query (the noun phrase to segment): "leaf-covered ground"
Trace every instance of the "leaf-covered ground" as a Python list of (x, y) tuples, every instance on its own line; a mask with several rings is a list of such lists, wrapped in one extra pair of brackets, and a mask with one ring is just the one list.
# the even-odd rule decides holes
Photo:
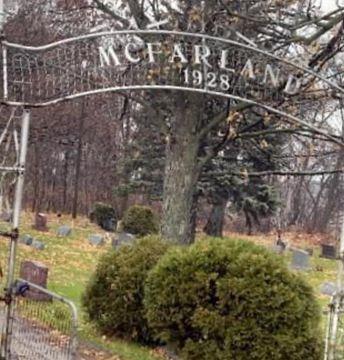
[[(80, 325), (79, 332), (81, 340), (85, 344), (81, 348), (80, 359), (89, 360), (151, 360), (164, 358), (161, 350), (153, 350), (131, 343), (116, 339), (108, 339), (99, 335), (96, 331), (85, 319), (81, 305), (81, 296), (88, 279), (94, 270), (100, 256), (111, 248), (111, 239), (101, 229), (84, 218), (74, 221), (69, 217), (63, 216), (59, 218), (51, 213), (48, 221), (49, 231), (44, 233), (32, 229), (33, 219), (33, 214), (27, 213), (23, 215), (21, 234), (29, 234), (46, 245), (45, 250), (40, 251), (28, 246), (19, 244), (17, 265), (24, 259), (36, 260), (43, 263), (49, 267), (49, 289), (74, 301), (80, 312)], [(283, 235), (284, 240), (288, 241), (290, 245), (301, 248), (314, 248), (315, 253), (311, 260), (311, 269), (301, 273), (314, 288), (325, 312), (331, 298), (320, 294), (320, 285), (326, 281), (335, 281), (337, 266), (335, 261), (319, 258), (319, 244), (326, 240), (321, 237), (297, 233), (288, 233)], [(237, 238), (250, 239), (255, 242), (267, 246), (272, 246), (276, 238), (274, 234), (250, 237), (236, 234), (228, 234), (228, 236)], [(88, 240), (89, 234), (103, 234), (106, 238), (106, 245), (102, 247), (96, 247), (89, 244)], [(7, 261), (8, 239), (0, 238), (0, 262), (3, 268)], [(66, 224), (73, 228), (72, 235), (68, 237), (60, 237), (56, 235), (58, 227)], [(287, 252), (283, 257), (285, 261), (290, 262), (291, 254)], [(9, 226), (1, 222), (0, 229), (5, 230)], [(325, 314), (323, 324), (325, 328), (326, 319)]]

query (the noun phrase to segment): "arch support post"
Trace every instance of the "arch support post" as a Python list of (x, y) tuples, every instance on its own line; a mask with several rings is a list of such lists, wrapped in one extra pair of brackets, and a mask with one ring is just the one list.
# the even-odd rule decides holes
[[(344, 302), (344, 214), (342, 217), (342, 224), (340, 238), (339, 255), (338, 262), (337, 285), (337, 290), (331, 301), (328, 319), (327, 334), (325, 344), (325, 353), (324, 360), (334, 360), (338, 358), (338, 356), (342, 356), (342, 353), (338, 355), (338, 336), (339, 332), (340, 316), (343, 316)], [(341, 353), (344, 350), (340, 349)]]
[(29, 109), (24, 109), (22, 117), (20, 149), (18, 165), (17, 177), (13, 211), (12, 218), (12, 229), (8, 236), (10, 239), (10, 244), (8, 262), (8, 267), (7, 280), (5, 292), (5, 298), (4, 300), (6, 304), (5, 324), (2, 335), (1, 354), (0, 359), (4, 359), (6, 360), (11, 358), (11, 350), (12, 330), (13, 318), (14, 296), (15, 296), (14, 287), (16, 260), (16, 254), (19, 236), (20, 214), (21, 214), (24, 184), (29, 135), (30, 120), (31, 116)]

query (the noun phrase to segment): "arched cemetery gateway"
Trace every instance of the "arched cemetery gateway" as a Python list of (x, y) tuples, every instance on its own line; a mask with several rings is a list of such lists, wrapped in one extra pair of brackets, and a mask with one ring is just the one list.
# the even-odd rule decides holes
[[(13, 231), (7, 235), (11, 238), (10, 259), (8, 266), (8, 275), (6, 301), (7, 306), (6, 319), (3, 334), (6, 340), (2, 347), (2, 354), (6, 359), (10, 359), (15, 343), (11, 336), (13, 325), (13, 304), (15, 300), (14, 277), (15, 257), (19, 225), (19, 218), (24, 182), (25, 165), (30, 117), (30, 108), (51, 106), (64, 101), (110, 92), (150, 92), (158, 94), (164, 91), (170, 92), (171, 96), (177, 91), (223, 98), (233, 103), (257, 108), (266, 113), (274, 115), (288, 125), (298, 125), (343, 146), (341, 139), (331, 135), (308, 122), (304, 115), (309, 107), (327, 92), (331, 92), (338, 101), (344, 97), (344, 89), (332, 82), (325, 76), (283, 57), (278, 57), (260, 49), (248, 41), (241, 43), (227, 39), (200, 34), (174, 31), (150, 30), (126, 30), (120, 31), (96, 33), (60, 41), (51, 44), (35, 47), (16, 44), (2, 40), (2, 87), (1, 102), (7, 106), (24, 108), (22, 119), (22, 128), (19, 159), (13, 167), (0, 168), (3, 171), (11, 171), (17, 173), (17, 183), (13, 219)], [(338, 339), (337, 328), (342, 299), (339, 293), (333, 300), (334, 306), (328, 333), (326, 354), (329, 359), (333, 359)], [(310, 88), (316, 91), (310, 93), (306, 100), (300, 101), (299, 94)], [(74, 356), (74, 351), (70, 351), (63, 359)], [(344, 249), (344, 238), (341, 247), (341, 254)]]

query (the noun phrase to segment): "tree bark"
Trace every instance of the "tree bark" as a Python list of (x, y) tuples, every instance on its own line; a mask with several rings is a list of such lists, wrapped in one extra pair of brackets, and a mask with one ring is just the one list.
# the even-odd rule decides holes
[(40, 180), (40, 174), (39, 161), (40, 163), (39, 154), (39, 148), (37, 143), (35, 143), (34, 146), (34, 166), (33, 185), (33, 194), (32, 209), (31, 207), (32, 212), (36, 212), (37, 208), (39, 194)]
[(178, 108), (171, 133), (172, 135), (167, 138), (165, 170), (164, 184), (163, 205), (162, 235), (164, 239), (182, 244), (188, 244), (194, 242), (193, 219), (193, 211), (194, 197), (200, 172), (200, 168), (198, 162), (198, 154), (200, 142), (197, 130), (198, 120), (200, 116), (200, 107), (197, 100), (188, 102), (184, 99), (180, 99)]
[(79, 187), (82, 156), (83, 137), (84, 129), (84, 101), (81, 106), (82, 107), (81, 111), (81, 115), (79, 121), (78, 142), (77, 156), (76, 163), (76, 170), (74, 186), (73, 208), (72, 209), (72, 218), (75, 219), (77, 218), (78, 210)]
[[(340, 196), (340, 182), (342, 178), (342, 175), (338, 173), (339, 174), (334, 174), (332, 178), (329, 183), (328, 192), (326, 199), (326, 203), (321, 217), (319, 218), (317, 223), (316, 228), (319, 232), (325, 232), (331, 220), (338, 205), (338, 199)], [(336, 168), (340, 168), (343, 164), (343, 151), (338, 156), (336, 164)]]
[(62, 207), (62, 211), (65, 213), (67, 213), (67, 201), (68, 183), (68, 178), (69, 160), (69, 152), (67, 149), (65, 152), (64, 164), (63, 179), (63, 194)]
[(229, 199), (223, 198), (213, 204), (212, 209), (210, 214), (206, 225), (204, 228), (205, 233), (210, 236), (217, 237), (223, 237), (223, 233), (225, 216), (225, 212), (228, 200)]

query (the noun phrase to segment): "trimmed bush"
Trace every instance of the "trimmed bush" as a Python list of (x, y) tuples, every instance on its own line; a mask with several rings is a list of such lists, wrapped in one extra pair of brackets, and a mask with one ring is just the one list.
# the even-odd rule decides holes
[(113, 251), (103, 256), (100, 261), (95, 272), (87, 286), (86, 290), (83, 297), (83, 303), (90, 320), (95, 323), (101, 332), (107, 335), (114, 335), (119, 336), (137, 341), (148, 343), (152, 340), (144, 315), (143, 302), (144, 283), (149, 270), (154, 266), (167, 249), (168, 245), (160, 240), (157, 236), (150, 236), (136, 241), (133, 246), (123, 246), (117, 252)]
[(145, 291), (145, 306), (149, 325), (154, 329), (157, 337), (178, 347), (182, 359), (203, 360), (321, 360), (321, 337), (319, 330), (320, 312), (311, 288), (297, 275), (290, 272), (280, 259), (263, 248), (247, 242), (214, 239), (200, 242), (188, 248), (173, 248), (164, 256), (150, 273), (147, 279)]
[(107, 231), (114, 231), (116, 227), (117, 222), (117, 218), (115, 209), (111, 206), (103, 203), (96, 203), (93, 209), (90, 214), (90, 220), (98, 225), (103, 229)]
[(155, 215), (150, 207), (136, 205), (131, 207), (126, 211), (122, 220), (123, 229), (127, 232), (133, 234), (140, 236), (145, 236), (149, 234), (154, 234), (158, 233), (158, 221)]

